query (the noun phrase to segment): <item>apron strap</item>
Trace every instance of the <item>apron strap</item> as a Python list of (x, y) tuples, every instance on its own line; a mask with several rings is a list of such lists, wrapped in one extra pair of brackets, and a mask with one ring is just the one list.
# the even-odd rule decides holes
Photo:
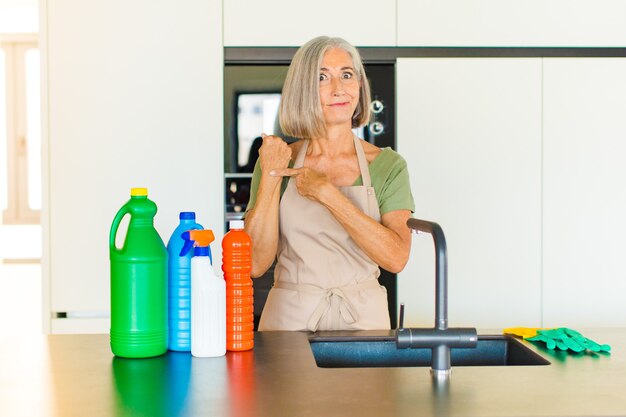
[(375, 277), (362, 282), (339, 287), (330, 288), (326, 289), (309, 284), (299, 284), (281, 281), (276, 281), (274, 287), (295, 291), (301, 291), (321, 295), (319, 303), (310, 317), (307, 323), (308, 330), (315, 332), (320, 326), (323, 319), (327, 317), (331, 309), (331, 303), (333, 298), (339, 302), (339, 313), (346, 324), (354, 324), (358, 319), (358, 313), (356, 309), (344, 292), (345, 291), (360, 291), (380, 287), (379, 280)]
[(294, 162), (293, 168), (301, 168), (303, 165), (310, 139), (304, 139), (303, 145), (301, 147), (295, 161)]
[(353, 135), (355, 148), (357, 157), (362, 179), (363, 186), (367, 187), (371, 187), (371, 180), (367, 160), (363, 148), (361, 141), (356, 135)]

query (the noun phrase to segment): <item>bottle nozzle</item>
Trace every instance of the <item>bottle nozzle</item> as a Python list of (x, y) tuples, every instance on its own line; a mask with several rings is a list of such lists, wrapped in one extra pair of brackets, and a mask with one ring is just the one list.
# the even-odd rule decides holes
[(191, 239), (189, 231), (186, 231), (181, 234), (181, 237), (184, 241), (185, 242), (183, 247), (180, 252), (179, 256), (186, 256), (187, 254), (191, 249), (194, 245), (194, 241)]
[(212, 230), (208, 229), (204, 230), (190, 230), (189, 232), (191, 240), (196, 241), (196, 246), (201, 247), (206, 247), (210, 245), (215, 239), (214, 235)]
[[(210, 248), (210, 243), (214, 241), (215, 239), (214, 235), (212, 230), (208, 229), (206, 230), (191, 230), (184, 232), (181, 236), (185, 242), (179, 256), (186, 256), (192, 247), (201, 248), (208, 248), (204, 251), (203, 256), (205, 256), (208, 254), (212, 265), (212, 256)], [(198, 255), (197, 251), (193, 251), (195, 255)]]

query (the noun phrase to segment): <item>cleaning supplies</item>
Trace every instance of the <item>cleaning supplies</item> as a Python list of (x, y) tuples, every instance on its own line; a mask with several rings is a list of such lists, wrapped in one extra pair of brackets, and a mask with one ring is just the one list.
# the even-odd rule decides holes
[[(131, 358), (143, 358), (161, 355), (167, 351), (167, 253), (164, 243), (152, 223), (157, 211), (156, 203), (148, 199), (147, 188), (132, 188), (130, 200), (119, 209), (112, 223), (109, 243), (110, 259), (111, 311), (110, 344), (112, 351), (117, 356)], [(117, 248), (115, 241), (119, 225), (124, 215), (130, 215), (130, 220), (122, 248)]]
[(224, 280), (216, 275), (212, 266), (212, 257), (209, 244), (215, 240), (212, 230), (190, 230), (182, 234), (185, 244), (181, 251), (179, 256), (187, 256), (195, 242), (194, 252), (191, 261), (191, 355), (198, 357), (212, 357), (221, 356), (226, 353), (226, 289)]
[(564, 351), (570, 350), (578, 353), (586, 350), (590, 350), (594, 352), (609, 352), (612, 348), (606, 344), (599, 344), (592, 340), (585, 337), (578, 331), (568, 328), (563, 327), (550, 329), (546, 328), (531, 328), (517, 327), (504, 329), (504, 334), (512, 334), (523, 337), (526, 340), (545, 343), (547, 348), (553, 350), (557, 348)]
[(190, 327), (191, 309), (191, 259), (194, 253), (190, 251), (184, 256), (179, 255), (185, 243), (181, 233), (191, 230), (202, 230), (202, 226), (196, 222), (196, 216), (194, 212), (180, 212), (179, 217), (180, 222), (172, 234), (167, 244), (168, 256), (168, 314), (169, 334), (168, 349), (175, 351), (190, 351), (191, 345)]
[(222, 241), (222, 268), (226, 282), (227, 334), (227, 351), (243, 351), (253, 349), (254, 345), (254, 304), (253, 289), (251, 277), (252, 247), (251, 239), (244, 230), (244, 222), (240, 220), (234, 220), (229, 222), (230, 230), (224, 237)]

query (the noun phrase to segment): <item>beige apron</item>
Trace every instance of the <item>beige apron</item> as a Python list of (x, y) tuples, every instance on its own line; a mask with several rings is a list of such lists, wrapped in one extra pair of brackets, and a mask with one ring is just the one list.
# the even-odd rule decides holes
[[(301, 196), (297, 190), (295, 180), (291, 178), (280, 202), (278, 261), (275, 268), (274, 285), (269, 294), (260, 321), (259, 330), (327, 330), (390, 329), (386, 289), (378, 283), (379, 268), (356, 244), (325, 206)], [(355, 135), (354, 140), (363, 185), (339, 187), (340, 191), (367, 215), (380, 222), (380, 212), (370, 177), (367, 162), (360, 140)], [(295, 161), (294, 168), (302, 168), (309, 142), (305, 140)]]

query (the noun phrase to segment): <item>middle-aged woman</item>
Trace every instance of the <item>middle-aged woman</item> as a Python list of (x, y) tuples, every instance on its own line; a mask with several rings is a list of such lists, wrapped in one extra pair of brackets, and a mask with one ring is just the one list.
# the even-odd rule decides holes
[(406, 223), (414, 208), (406, 163), (401, 156), (389, 148), (381, 149), (357, 137), (352, 129), (366, 124), (369, 119), (370, 89), (358, 50), (341, 38), (318, 37), (303, 45), (296, 53), (289, 68), (283, 89), (279, 113), (281, 128), (286, 135), (301, 139), (289, 145), (279, 137), (264, 135), (253, 177), (245, 227), (253, 242), (252, 277), (261, 276), (277, 258), (273, 286), (268, 296), (258, 330), (303, 330), (390, 329), (386, 290), (377, 282), (381, 267), (391, 272), (400, 272), (408, 260), (412, 237)]

